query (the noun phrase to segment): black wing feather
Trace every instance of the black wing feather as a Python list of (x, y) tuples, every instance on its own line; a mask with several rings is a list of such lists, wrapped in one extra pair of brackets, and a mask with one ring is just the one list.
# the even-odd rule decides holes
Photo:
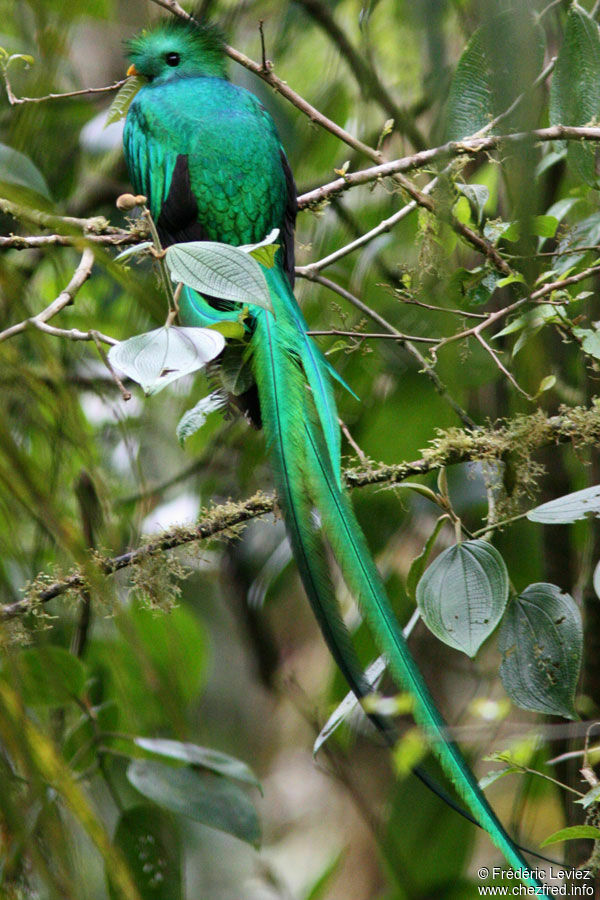
[(179, 154), (176, 160), (167, 197), (162, 207), (157, 223), (158, 234), (164, 247), (176, 243), (208, 240), (208, 235), (198, 219), (198, 209), (196, 200), (192, 191), (187, 155)]
[(287, 192), (287, 198), (281, 232), (281, 237), (284, 269), (292, 288), (294, 287), (295, 273), (295, 260), (294, 237), (295, 223), (298, 209), (296, 184), (288, 160), (282, 149), (280, 152), (282, 165), (285, 177)]

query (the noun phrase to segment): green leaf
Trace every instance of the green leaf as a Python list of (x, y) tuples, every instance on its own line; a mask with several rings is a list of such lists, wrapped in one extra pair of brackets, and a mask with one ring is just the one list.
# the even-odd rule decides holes
[(237, 321), (226, 320), (221, 322), (217, 322), (209, 326), (210, 328), (219, 332), (227, 339), (242, 340), (246, 334), (246, 330), (241, 322)]
[(186, 439), (198, 431), (204, 424), (208, 415), (213, 412), (224, 407), (227, 401), (219, 391), (216, 391), (203, 398), (192, 408), (185, 413), (177, 424), (176, 431), (177, 437), (182, 447)]
[(595, 840), (600, 840), (600, 829), (590, 825), (578, 825), (565, 828), (555, 832), (543, 841), (539, 847), (544, 847), (548, 845), (565, 841), (589, 838)]
[(539, 215), (532, 218), (532, 234), (545, 238), (551, 238), (555, 235), (559, 222), (557, 218), (551, 215)]
[(508, 598), (508, 575), (504, 561), (496, 549), (488, 543), (481, 540), (471, 540), (453, 546), (442, 552), (427, 569), (417, 586), (416, 600), (426, 625), (443, 642), (473, 657), (481, 645), (496, 627), (504, 611)]
[(188, 327), (166, 326), (137, 336), (112, 346), (108, 354), (111, 364), (141, 385), (147, 395), (155, 394), (169, 384), (185, 375), (192, 373), (202, 368), (222, 351), (226, 341), (222, 335), (212, 329)]
[(596, 358), (600, 359), (600, 332), (596, 329), (592, 330), (589, 330), (587, 334), (583, 337), (582, 346), (583, 351)]
[(393, 753), (393, 763), (396, 773), (401, 777), (405, 777), (412, 773), (416, 766), (421, 762), (428, 752), (428, 747), (426, 738), (419, 728), (410, 728), (404, 732), (394, 748)]
[(247, 391), (254, 383), (254, 377), (249, 360), (248, 346), (230, 344), (220, 363), (218, 374), (223, 388), (227, 393), (239, 396)]
[(581, 202), (581, 198), (577, 197), (567, 197), (557, 201), (550, 206), (547, 211), (547, 215), (555, 218), (559, 224), (565, 217), (573, 208), (577, 204)]
[(133, 760), (127, 768), (127, 779), (143, 795), (164, 808), (192, 819), (215, 829), (227, 832), (255, 846), (260, 844), (260, 828), (255, 808), (241, 788), (222, 776), (189, 767), (175, 767), (148, 760)]
[[(560, 323), (565, 324), (566, 312), (564, 306), (557, 306), (553, 304), (542, 304), (527, 311), (514, 319), (500, 331), (493, 336), (494, 340), (526, 328), (532, 337), (540, 328), (547, 324)], [(516, 346), (513, 355), (516, 355), (517, 350)]]
[(540, 383), (537, 391), (535, 397), (551, 389), (555, 386), (557, 379), (555, 375), (548, 375), (542, 379)]
[(62, 750), (64, 756), (71, 767), (78, 771), (86, 770), (95, 760), (97, 755), (97, 744), (96, 739), (98, 732), (114, 732), (118, 729), (120, 714), (118, 706), (114, 701), (110, 700), (91, 708), (90, 713), (83, 716), (70, 728), (65, 737)]
[(279, 229), (275, 227), (267, 236), (264, 240), (256, 244), (248, 245), (242, 245), (238, 248), (249, 254), (259, 263), (266, 268), (271, 268), (274, 266), (276, 253), (280, 245), (273, 243), (279, 235)]
[(471, 37), (462, 54), (452, 81), (447, 104), (447, 139), (452, 140), (459, 140), (475, 133), (487, 125), (491, 117), (492, 96), (489, 81), (489, 67), (480, 28)]
[(416, 593), (418, 584), (423, 574), (425, 567), (439, 533), (444, 524), (449, 520), (449, 516), (445, 514), (438, 518), (432, 532), (426, 542), (420, 555), (413, 559), (409, 571), (406, 582), (406, 590), (408, 595), (411, 600), (416, 601)]
[[(171, 816), (151, 805), (141, 805), (126, 810), (119, 818), (113, 840), (114, 846), (122, 853), (142, 900), (182, 900), (181, 846), (179, 836)], [(113, 900), (122, 900), (122, 893), (115, 888), (107, 871), (107, 881), (109, 897)]]
[(334, 856), (303, 896), (303, 900), (325, 900), (334, 877), (337, 875), (345, 855), (345, 850), (342, 850)]
[(563, 496), (551, 501), (542, 504), (527, 512), (527, 518), (531, 521), (546, 524), (569, 524), (592, 515), (596, 516), (600, 515), (600, 485), (595, 485)]
[[(85, 686), (86, 675), (83, 663), (76, 657), (63, 648), (55, 646), (47, 646), (36, 649), (21, 650), (16, 659), (16, 667), (25, 704), (35, 706), (59, 706), (81, 695)], [(5, 667), (5, 678), (8, 674)]]
[(189, 242), (171, 245), (166, 251), (166, 262), (173, 280), (177, 282), (182, 282), (197, 291), (222, 299), (241, 303), (254, 304), (272, 312), (272, 306), (269, 291), (261, 266), (249, 253), (238, 247), (212, 242)]
[(0, 142), (0, 182), (25, 188), (38, 194), (51, 201), (50, 191), (44, 177), (28, 156)]
[(579, 804), (586, 809), (599, 801), (600, 797), (600, 784), (597, 784), (587, 792), (582, 798), (574, 801)]
[(140, 76), (130, 76), (119, 90), (112, 102), (108, 110), (104, 128), (108, 127), (112, 123), (117, 122), (126, 117), (128, 111), (131, 103), (138, 91), (147, 83), (146, 79)]
[(256, 776), (246, 764), (238, 759), (213, 749), (192, 744), (166, 739), (154, 739), (138, 737), (133, 742), (139, 747), (149, 752), (205, 768), (224, 776), (250, 784), (260, 790), (261, 786)]
[(476, 222), (481, 223), (483, 218), (484, 208), (490, 197), (490, 193), (487, 186), (478, 184), (465, 184), (457, 183), (455, 188), (466, 197), (473, 209), (476, 215)]
[(573, 225), (559, 241), (555, 255), (552, 260), (552, 268), (558, 276), (565, 276), (567, 272), (583, 260), (588, 251), (582, 251), (578, 254), (564, 251), (571, 251), (579, 247), (597, 246), (600, 241), (600, 213), (596, 212), (579, 221), (576, 225)]
[(520, 222), (509, 222), (501, 221), (487, 221), (484, 227), (484, 236), (495, 244), (501, 239), (511, 242), (517, 242), (520, 238)]
[[(551, 125), (560, 124), (572, 126), (583, 126), (596, 119), (600, 111), (600, 37), (597, 23), (575, 2), (569, 10), (562, 44), (555, 67), (550, 92), (549, 118)], [(567, 156), (568, 163), (584, 182), (592, 186), (596, 184), (595, 150), (588, 142), (569, 142)]]
[(525, 279), (523, 275), (519, 272), (515, 272), (499, 280), (496, 285), (499, 289), (500, 288), (507, 286), (513, 283), (521, 283), (525, 284)]
[(503, 655), (500, 671), (500, 676), (507, 693), (516, 704), (522, 708), (573, 719), (577, 718), (574, 708), (575, 692), (581, 664), (583, 634), (580, 613), (573, 599), (553, 584), (540, 583), (528, 586), (509, 606), (499, 635), (499, 648)]
[[(477, 132), (487, 125), (493, 116), (505, 110), (522, 90), (522, 83), (533, 79), (543, 65), (545, 42), (543, 30), (527, 10), (517, 7), (487, 16), (484, 24), (472, 36), (462, 54), (452, 81), (447, 104), (447, 136), (449, 140), (459, 140)], [(507, 128), (506, 119), (500, 127)]]

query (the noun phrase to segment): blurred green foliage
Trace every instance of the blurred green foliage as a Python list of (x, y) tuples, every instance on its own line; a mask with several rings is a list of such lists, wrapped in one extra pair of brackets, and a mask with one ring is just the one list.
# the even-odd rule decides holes
[[(0, 591), (9, 605), (78, 569), (88, 584), (3, 624), (0, 634), (0, 896), (10, 898), (128, 898), (238, 900), (368, 898), (411, 900), (476, 896), (471, 846), (480, 836), (412, 779), (396, 780), (389, 761), (364, 728), (340, 727), (321, 752), (329, 778), (310, 761), (310, 743), (345, 691), (322, 646), (286, 551), (281, 521), (258, 520), (233, 537), (146, 557), (140, 566), (104, 578), (93, 560), (141, 546), (146, 536), (195, 519), (201, 507), (246, 497), (271, 485), (263, 438), (238, 419), (215, 412), (181, 447), (174, 432), (182, 414), (212, 389), (202, 374), (146, 400), (136, 388), (126, 402), (92, 342), (67, 340), (29, 327), (0, 343)], [(391, 159), (475, 133), (497, 116), (496, 135), (554, 124), (587, 126), (600, 116), (600, 40), (590, 4), (460, 0), (244, 0), (205, 0), (198, 7), (222, 23), (233, 46), (260, 60), (259, 19), (276, 74), (328, 117)], [(545, 285), (597, 266), (600, 237), (596, 143), (529, 140), (433, 163), (410, 175), (420, 190), (444, 168), (431, 194), (437, 214), (421, 208), (324, 272), (406, 335), (444, 340)], [(128, 188), (117, 124), (103, 131), (110, 93), (11, 105), (3, 92), (0, 107), (0, 218), (3, 235), (76, 235), (75, 246), (0, 247), (0, 331), (39, 313), (65, 289), (82, 256), (81, 226), (63, 217), (105, 219), (120, 229), (131, 223), (114, 202)], [(432, 362), (453, 399), (478, 424), (592, 403), (599, 379), (597, 273), (559, 286), (541, 305), (525, 304), (486, 335), (497, 357), (472, 337), (443, 343)], [(123, 39), (165, 12), (147, 0), (0, 0), (0, 63), (17, 98), (107, 85), (124, 77)], [(403, 343), (333, 335), (316, 338), (361, 402), (339, 389), (339, 413), (365, 457), (390, 463), (416, 459), (439, 431), (464, 425)], [(587, 423), (564, 445), (533, 453), (536, 426), (502, 457), (450, 467), (446, 497), (469, 533), (600, 479), (595, 433)], [(583, 687), (575, 707), (587, 719), (598, 715), (600, 689), (593, 635), (600, 633), (591, 578), (600, 550), (596, 524), (545, 526), (521, 519), (495, 536), (515, 592), (535, 582), (553, 582), (583, 605), (586, 630)], [(471, 727), (473, 760), (527, 732), (529, 717), (509, 707), (497, 677), (500, 655), (493, 638), (471, 664), (421, 629), (413, 649), (449, 718)], [(168, 306), (149, 262), (115, 263), (116, 250), (97, 241), (93, 274), (51, 324), (125, 339), (163, 325)], [(354, 493), (356, 509), (403, 622), (414, 606), (405, 582), (441, 511), (417, 491), (370, 490)], [(389, 179), (355, 188), (298, 217), (296, 247), (300, 267), (325, 257), (395, 214), (409, 198)], [(323, 130), (247, 70), (231, 64), (232, 79), (257, 93), (276, 121), (301, 193), (331, 181), (347, 161), (349, 173), (373, 164)], [(490, 800), (520, 839), (534, 845), (575, 816), (562, 791), (537, 779), (510, 776), (493, 786)], [(313, 330), (381, 332), (381, 326), (324, 286), (299, 278), (296, 293)], [(185, 755), (191, 745), (242, 760), (256, 772), (265, 792)], [(377, 653), (342, 585), (338, 586), (365, 666)], [(513, 272), (510, 278), (455, 231), (456, 221), (487, 240)], [(568, 745), (564, 738), (547, 748), (529, 740), (524, 765), (537, 770)], [(171, 740), (179, 752), (161, 754), (133, 738)], [(444, 525), (435, 552), (451, 546), (455, 531)], [(474, 860), (496, 859), (482, 836)], [(558, 55), (554, 73), (539, 74)], [(557, 777), (574, 779), (565, 765)]]

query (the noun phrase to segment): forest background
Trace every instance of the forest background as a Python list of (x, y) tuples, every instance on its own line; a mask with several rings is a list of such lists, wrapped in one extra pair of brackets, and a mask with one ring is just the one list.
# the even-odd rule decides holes
[[(346, 695), (306, 603), (274, 505), (263, 435), (217, 410), (178, 441), (178, 422), (212, 387), (203, 375), (189, 376), (150, 397), (116, 373), (105, 355), (112, 344), (163, 326), (168, 306), (150, 261), (117, 254), (146, 239), (138, 212), (116, 207), (116, 198), (130, 190), (120, 143), (121, 120), (104, 127), (116, 90), (88, 92), (124, 80), (126, 38), (157, 18), (186, 12), (177, 3), (124, 0), (1, 0), (0, 65), (5, 82), (0, 107), (0, 590), (0, 892), (7, 897), (256, 900), (476, 898), (476, 871), (499, 861), (488, 841), (407, 774), (426, 751), (400, 696), (377, 707), (398, 714), (403, 734), (393, 755), (380, 746), (357, 709), (337, 708)], [(600, 707), (600, 615), (594, 577), (600, 554), (600, 527), (585, 513), (599, 510), (597, 489), (534, 513), (536, 506), (600, 483), (598, 384), (600, 233), (596, 144), (600, 139), (600, 41), (596, 3), (447, 0), (289, 0), (204, 1), (197, 12), (221, 23), (232, 49), (231, 78), (258, 95), (276, 121), (298, 185), (297, 294), (316, 340), (359, 399), (338, 388), (347, 478), (360, 519), (403, 624), (419, 602), (424, 620), (412, 628), (411, 649), (479, 776), (490, 772), (488, 796), (511, 832), (533, 849), (560, 828), (583, 825), (587, 840), (555, 844), (546, 851), (574, 863), (599, 862), (592, 724)], [(342, 582), (336, 585), (365, 667), (378, 655)], [(498, 552), (473, 587), (478, 541), (491, 539)], [(461, 611), (457, 637), (441, 622), (440, 597)], [(491, 619), (473, 632), (479, 602), (488, 604)], [(337, 729), (326, 741), (321, 730), (332, 712)], [(437, 557), (444, 590), (425, 565)]]

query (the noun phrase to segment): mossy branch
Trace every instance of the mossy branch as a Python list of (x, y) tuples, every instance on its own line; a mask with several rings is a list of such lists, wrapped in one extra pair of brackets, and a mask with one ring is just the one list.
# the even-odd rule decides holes
[[(457, 463), (480, 460), (501, 462), (510, 456), (520, 459), (525, 473), (532, 454), (549, 445), (569, 442), (578, 447), (600, 442), (600, 400), (587, 407), (562, 408), (558, 415), (547, 416), (541, 411), (473, 431), (457, 428), (440, 431), (419, 459), (395, 464), (371, 463), (360, 467), (347, 469), (344, 474), (347, 485), (352, 488), (374, 485), (395, 485), (408, 478), (426, 474)], [(276, 507), (276, 497), (260, 492), (243, 501), (224, 503), (204, 511), (196, 525), (175, 527), (135, 549), (113, 557), (95, 555), (95, 562), (100, 573), (107, 576), (126, 568), (143, 564), (150, 558), (191, 543), (216, 538), (236, 537), (247, 522), (273, 512)], [(39, 575), (30, 586), (23, 599), (0, 608), (0, 623), (39, 609), (40, 605), (71, 591), (78, 592), (89, 587), (88, 578), (82, 569), (54, 581), (46, 574)], [(526, 488), (528, 483), (526, 473), (521, 485)]]

